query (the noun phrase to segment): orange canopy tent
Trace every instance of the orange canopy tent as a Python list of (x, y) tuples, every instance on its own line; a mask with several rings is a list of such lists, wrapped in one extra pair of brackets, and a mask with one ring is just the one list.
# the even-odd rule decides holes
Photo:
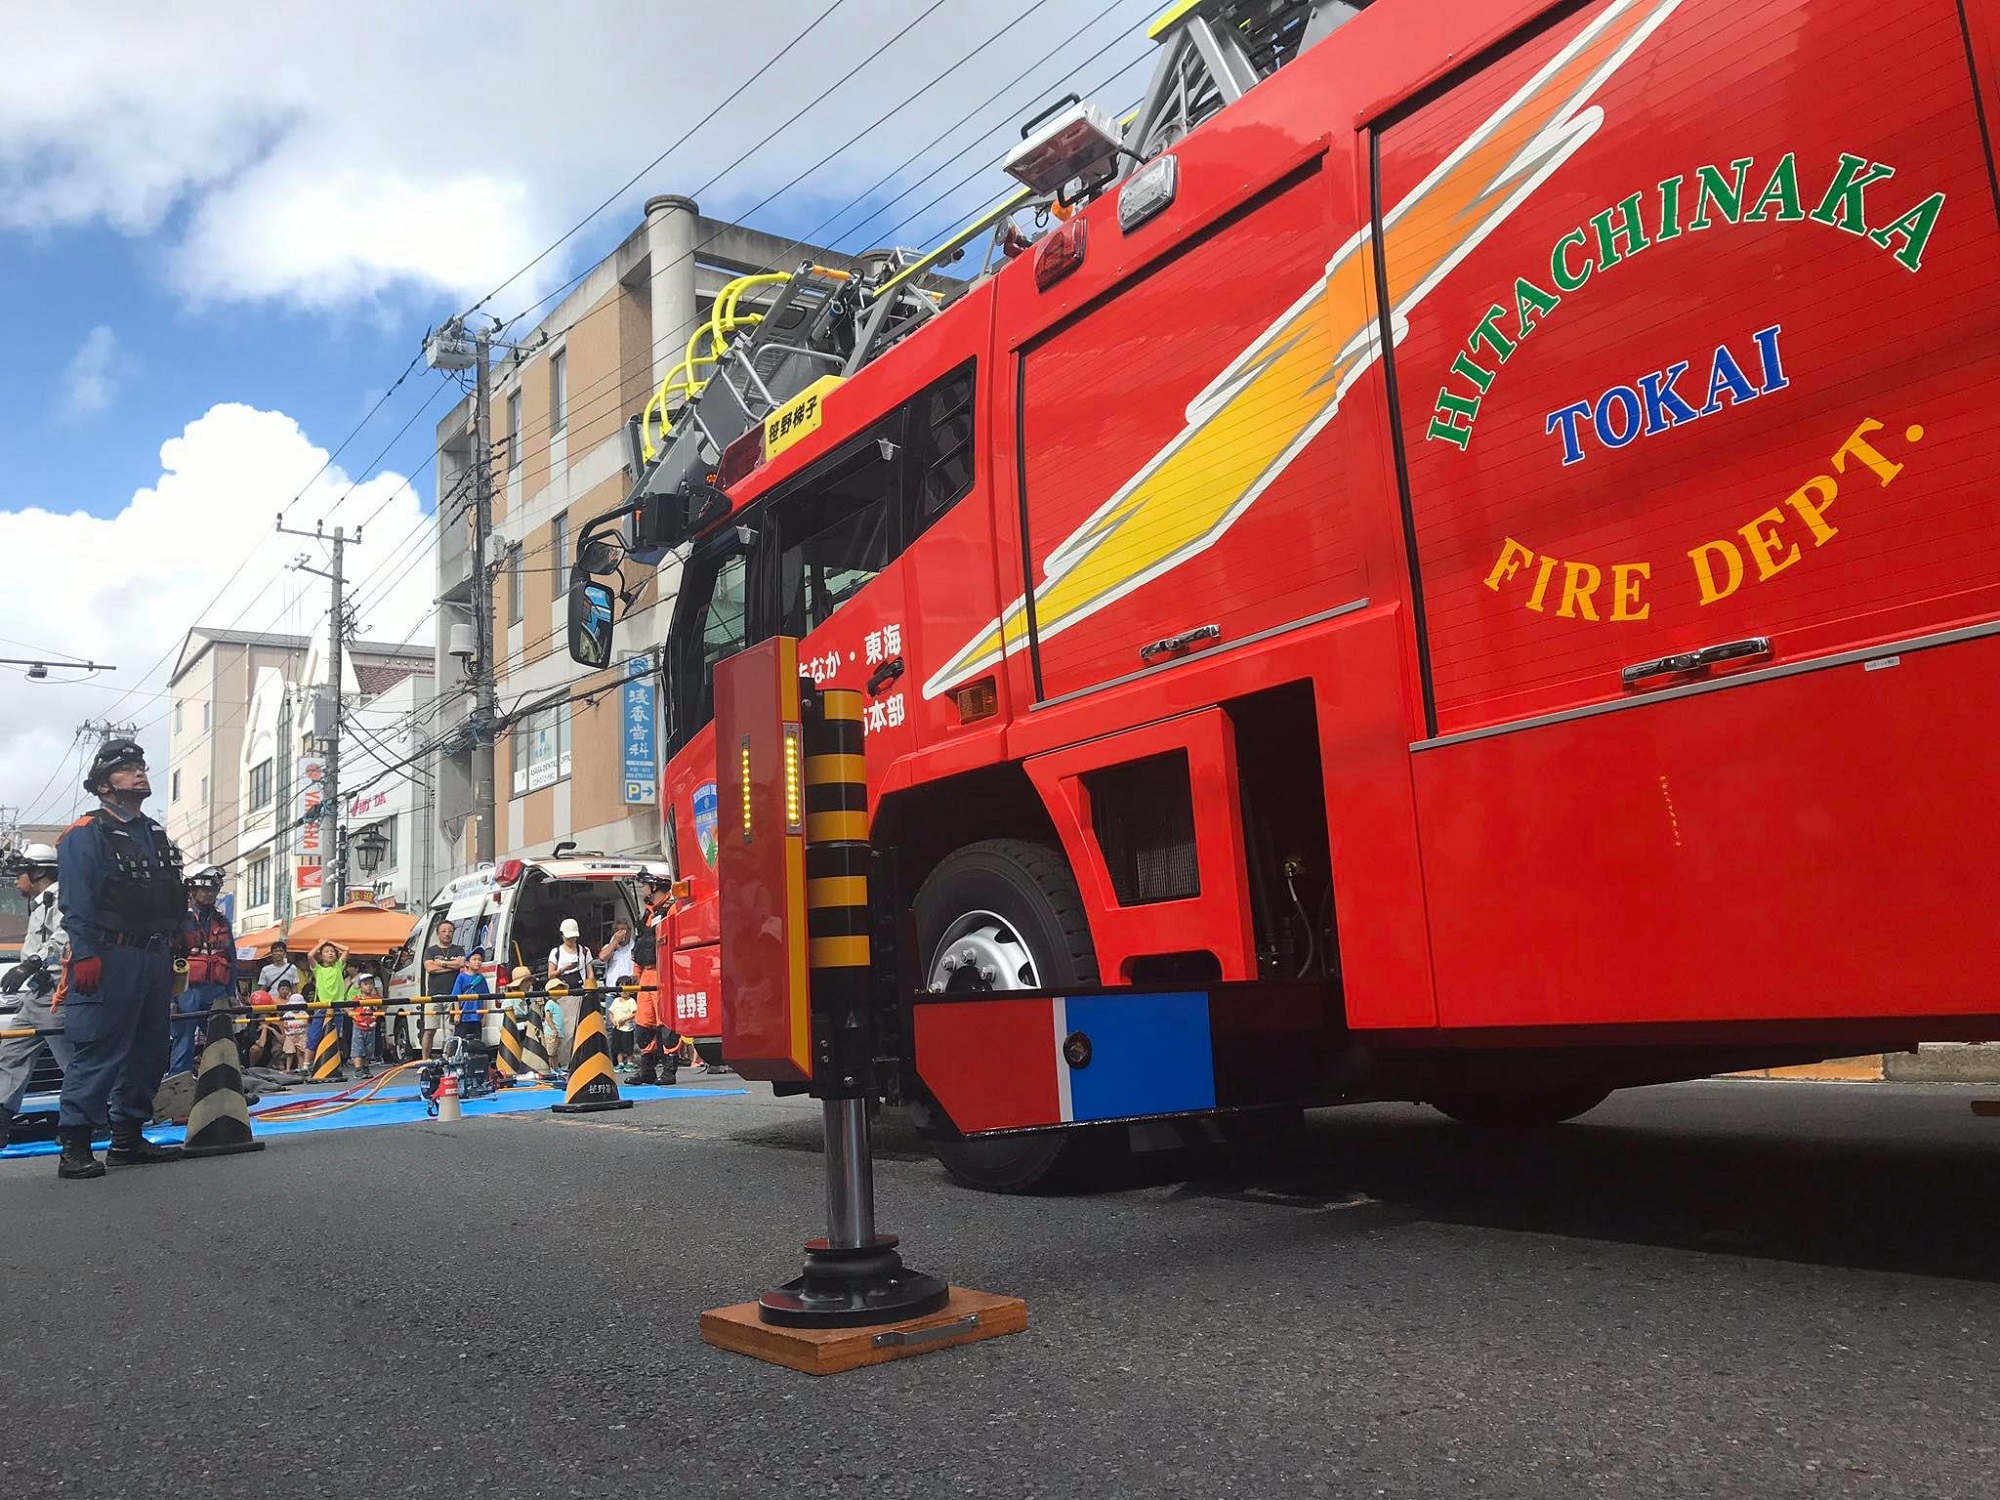
[(294, 955), (305, 953), (325, 941), (335, 942), (357, 957), (378, 958), (405, 944), (416, 926), (416, 915), (407, 910), (381, 907), (361, 897), (330, 911), (294, 920), (288, 932), (277, 925), (237, 936), (237, 958), (263, 957), (281, 937)]

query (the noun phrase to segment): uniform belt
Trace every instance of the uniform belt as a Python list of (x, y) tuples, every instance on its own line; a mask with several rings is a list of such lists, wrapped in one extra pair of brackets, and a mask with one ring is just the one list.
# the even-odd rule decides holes
[(101, 935), (100, 942), (105, 945), (131, 948), (146, 949), (157, 945), (164, 948), (170, 944), (172, 934), (145, 934), (105, 933)]

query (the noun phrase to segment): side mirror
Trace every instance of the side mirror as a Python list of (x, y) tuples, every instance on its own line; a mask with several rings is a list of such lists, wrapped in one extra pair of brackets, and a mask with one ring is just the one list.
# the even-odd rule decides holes
[(615, 595), (611, 585), (580, 577), (572, 583), (569, 599), (569, 652), (576, 662), (590, 668), (603, 668), (611, 658), (613, 641)]

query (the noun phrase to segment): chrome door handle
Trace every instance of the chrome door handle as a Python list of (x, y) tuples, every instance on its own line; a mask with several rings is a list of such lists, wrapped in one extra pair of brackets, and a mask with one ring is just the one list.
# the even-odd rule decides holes
[(1713, 645), (1625, 667), (1621, 673), (1621, 681), (1625, 687), (1634, 687), (1653, 678), (1691, 674), (1719, 664), (1768, 656), (1772, 650), (1770, 640), (1762, 636)]
[(1197, 643), (1206, 640), (1219, 640), (1222, 633), (1219, 624), (1209, 624), (1189, 630), (1178, 635), (1154, 641), (1140, 648), (1139, 654), (1143, 662), (1150, 665), (1157, 659), (1164, 657), (1175, 657), (1185, 654)]

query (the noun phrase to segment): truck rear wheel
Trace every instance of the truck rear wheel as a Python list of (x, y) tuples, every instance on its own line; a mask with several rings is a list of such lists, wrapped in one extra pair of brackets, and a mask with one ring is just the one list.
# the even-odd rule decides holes
[[(963, 994), (1042, 989), (1098, 982), (1098, 968), (1078, 888), (1062, 856), (1043, 845), (1000, 838), (972, 844), (951, 854), (934, 870), (916, 895), (914, 913), (927, 986), (936, 993)], [(1084, 1186), (1118, 1152), (1123, 1133), (1097, 1128), (979, 1140), (935, 1142), (931, 1148), (954, 1180), (981, 1191), (1012, 1193)]]

